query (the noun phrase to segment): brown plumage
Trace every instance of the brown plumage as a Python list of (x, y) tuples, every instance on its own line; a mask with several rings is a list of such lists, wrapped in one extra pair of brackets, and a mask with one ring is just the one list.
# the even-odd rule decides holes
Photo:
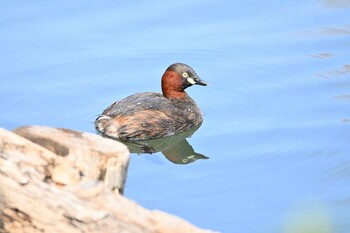
[(194, 84), (206, 86), (207, 84), (199, 78), (192, 68), (187, 65), (180, 63), (175, 63), (167, 68), (162, 77), (162, 89), (163, 95), (155, 92), (147, 92), (134, 94), (114, 103), (106, 109), (103, 112), (95, 121), (95, 127), (102, 135), (123, 140), (143, 140), (168, 136), (172, 135), (176, 133), (185, 131), (201, 123), (203, 119), (200, 110), (194, 100), (190, 98), (184, 90), (188, 87)]

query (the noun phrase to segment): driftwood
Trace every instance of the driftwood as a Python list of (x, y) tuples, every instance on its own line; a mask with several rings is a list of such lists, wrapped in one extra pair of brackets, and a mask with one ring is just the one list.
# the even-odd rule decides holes
[(123, 232), (127, 233), (148, 232), (182, 232), (209, 232), (198, 228), (183, 220), (160, 211), (151, 211), (122, 196), (129, 159), (129, 153), (126, 146), (114, 140), (103, 138), (97, 135), (62, 129), (34, 126), (20, 128), (12, 132), (0, 128), (0, 222), (0, 232), (18, 233), (57, 232), (62, 233)]

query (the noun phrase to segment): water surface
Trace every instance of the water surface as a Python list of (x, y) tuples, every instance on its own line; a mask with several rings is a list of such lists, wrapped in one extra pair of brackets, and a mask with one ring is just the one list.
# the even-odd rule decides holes
[(87, 3), (83, 1), (43, 2), (1, 1), (0, 6), (0, 69), (0, 111), (0, 126), (9, 129), (25, 125), (46, 125), (94, 132), (93, 123), (95, 117), (114, 101), (136, 92), (149, 91), (160, 91), (160, 78), (166, 67), (175, 62), (182, 62), (191, 65), (202, 79), (210, 83), (209, 87), (192, 86), (188, 92), (201, 108), (205, 118), (201, 127), (186, 141), (195, 151), (210, 159), (200, 159), (184, 163), (173, 162), (159, 152), (148, 155), (132, 154), (125, 195), (150, 209), (159, 209), (179, 216), (201, 227), (213, 229), (223, 232), (288, 233), (300, 232), (309, 227), (315, 232), (350, 232), (350, 105), (350, 1), (271, 1), (267, 2), (245, 1), (164, 1), (142, 2), (136, 1), (120, 2), (110, 1)]

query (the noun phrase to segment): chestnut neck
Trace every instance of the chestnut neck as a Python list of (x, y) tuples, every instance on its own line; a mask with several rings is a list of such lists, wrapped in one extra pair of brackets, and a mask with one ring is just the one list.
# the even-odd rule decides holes
[(173, 99), (179, 99), (186, 98), (187, 96), (186, 92), (184, 91), (182, 77), (176, 72), (172, 70), (167, 70), (163, 75), (161, 84), (162, 86), (162, 90), (163, 94), (166, 98)]

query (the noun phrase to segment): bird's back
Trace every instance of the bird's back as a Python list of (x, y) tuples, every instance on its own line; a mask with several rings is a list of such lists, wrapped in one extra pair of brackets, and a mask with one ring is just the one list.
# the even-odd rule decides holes
[(95, 125), (97, 130), (103, 134), (112, 137), (124, 140), (133, 139), (146, 139), (163, 137), (172, 135), (178, 132), (185, 131), (202, 122), (202, 115), (196, 103), (186, 94), (186, 98), (178, 99), (169, 99), (158, 93), (152, 92), (145, 92), (132, 95), (114, 103), (103, 112), (101, 116), (96, 119)]

